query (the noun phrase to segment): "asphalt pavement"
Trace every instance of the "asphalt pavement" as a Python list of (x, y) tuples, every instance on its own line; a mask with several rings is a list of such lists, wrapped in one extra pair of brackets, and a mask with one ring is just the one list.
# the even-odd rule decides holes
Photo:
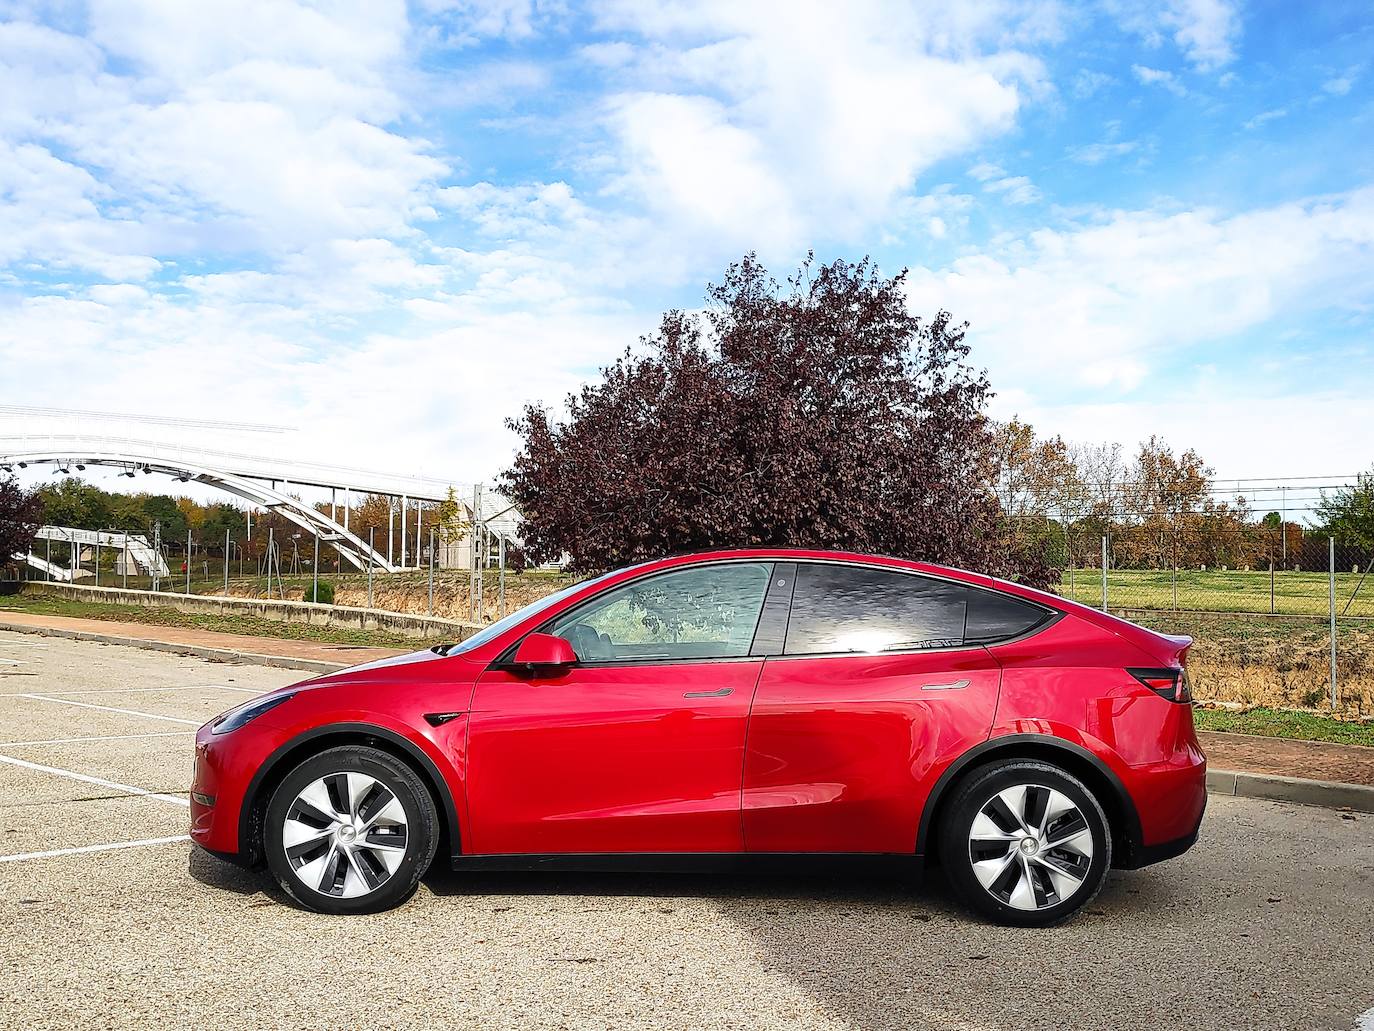
[(886, 1028), (919, 1029), (1356, 1028), (1374, 1028), (1374, 816), (1228, 796), (1212, 796), (1198, 847), (1178, 859), (1142, 871), (1116, 873), (1088, 910), (1066, 926), (1047, 931), (1010, 930), (979, 923), (952, 906), (941, 884), (811, 877), (469, 875), (435, 871), (401, 910), (366, 917), (329, 918), (293, 909), (267, 880), (194, 851), (184, 837), (193, 726), (243, 699), (307, 674), (82, 642), (0, 632), (0, 1026), (25, 1028), (156, 1027)]

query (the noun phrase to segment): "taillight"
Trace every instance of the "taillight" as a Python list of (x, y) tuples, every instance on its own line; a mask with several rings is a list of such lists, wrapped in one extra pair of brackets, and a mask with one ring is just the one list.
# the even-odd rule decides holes
[(1174, 702), (1187, 703), (1192, 701), (1191, 688), (1186, 669), (1165, 667), (1163, 668), (1130, 668), (1126, 671), (1144, 685), (1162, 697)]

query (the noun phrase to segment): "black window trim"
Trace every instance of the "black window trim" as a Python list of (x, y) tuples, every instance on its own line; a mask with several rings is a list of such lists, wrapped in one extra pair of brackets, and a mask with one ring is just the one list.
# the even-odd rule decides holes
[[(785, 556), (718, 559), (699, 563), (686, 563), (645, 573), (616, 585), (614, 589), (682, 570), (737, 564), (764, 564), (769, 566), (769, 592), (778, 566), (790, 563), (793, 567), (793, 587), (797, 572), (804, 563), (866, 568), (935, 580), (965, 588), (1008, 598), (1042, 611), (1045, 617), (1019, 634), (999, 639), (962, 643), (956, 646), (899, 648), (875, 653), (844, 651), (787, 655), (783, 651), (767, 652), (751, 650), (747, 655), (727, 657), (686, 657), (667, 659), (607, 659), (576, 663), (575, 669), (762, 661), (777, 661), (881, 655), (903, 655), (973, 651), (1020, 642), (1038, 634), (1064, 618), (1066, 613), (1037, 601), (942, 574), (873, 562), (831, 558), (809, 558)], [(551, 617), (515, 641), (492, 662), (488, 669), (509, 671), (517, 668), (513, 662), (515, 652), (528, 634), (545, 632), (555, 620), (590, 605), (602, 596), (598, 593)], [(767, 592), (755, 627), (753, 639), (756, 643), (765, 618), (769, 616)], [(783, 649), (790, 618), (793, 598), (789, 598), (783, 626)]]
[(752, 653), (752, 642), (756, 639), (765, 615), (768, 592), (772, 587), (774, 571), (782, 560), (775, 558), (741, 557), (697, 563), (686, 563), (652, 571), (616, 584), (552, 616), (514, 642), (490, 665), (489, 669), (510, 670), (517, 668), (513, 661), (514, 655), (524, 638), (533, 633), (546, 633), (553, 622), (575, 613), (597, 602), (608, 592), (670, 574), (719, 566), (748, 564), (768, 566), (767, 584), (764, 599), (752, 633), (750, 650), (741, 656), (714, 656), (688, 657), (579, 660), (571, 669), (616, 668), (642, 666), (660, 666), (715, 663), (762, 662), (766, 655)]

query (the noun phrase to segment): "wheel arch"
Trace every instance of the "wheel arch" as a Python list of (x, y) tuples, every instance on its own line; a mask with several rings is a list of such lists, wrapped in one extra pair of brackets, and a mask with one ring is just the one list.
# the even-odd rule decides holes
[(275, 788), (288, 773), (303, 761), (329, 748), (351, 744), (364, 745), (380, 749), (411, 765), (431, 794), (440, 820), (439, 854), (459, 855), (461, 835), (457, 807), (447, 782), (431, 757), (413, 742), (396, 732), (374, 724), (359, 722), (346, 722), (325, 725), (303, 732), (277, 748), (260, 766), (249, 783), (239, 815), (239, 859), (247, 865), (255, 865), (262, 860), (262, 834), (264, 814)]
[(944, 810), (960, 783), (979, 770), (994, 762), (1022, 759), (1045, 761), (1057, 766), (1079, 779), (1092, 791), (1107, 815), (1113, 838), (1114, 867), (1132, 866), (1142, 844), (1140, 818), (1134, 802), (1116, 773), (1099, 756), (1079, 745), (1047, 734), (1012, 734), (992, 738), (970, 749), (951, 764), (938, 779), (923, 809), (918, 829), (916, 853), (930, 861), (937, 853), (936, 839)]

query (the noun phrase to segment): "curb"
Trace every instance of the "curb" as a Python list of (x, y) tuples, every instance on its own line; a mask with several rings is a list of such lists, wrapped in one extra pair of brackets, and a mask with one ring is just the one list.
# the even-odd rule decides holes
[(1206, 778), (1207, 790), (1215, 794), (1239, 796), (1374, 813), (1374, 786), (1370, 786), (1228, 770), (1209, 769)]
[(0, 630), (50, 637), (55, 637), (119, 645), (219, 661), (250, 664), (320, 673), (330, 673), (346, 668), (350, 664), (283, 656), (249, 653), (230, 649), (181, 644), (81, 631), (16, 624), (0, 620)]

